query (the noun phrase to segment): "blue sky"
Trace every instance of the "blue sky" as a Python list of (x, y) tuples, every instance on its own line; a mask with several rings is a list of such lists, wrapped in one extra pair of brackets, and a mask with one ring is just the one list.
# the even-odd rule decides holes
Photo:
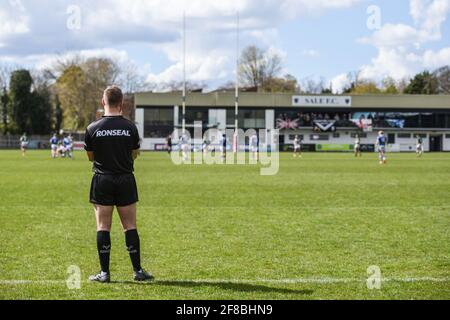
[[(129, 1), (117, 0), (90, 1), (86, 0), (39, 0), (40, 6), (35, 6), (36, 0), (0, 0), (0, 64), (12, 64), (37, 68), (46, 68), (52, 66), (57, 58), (72, 56), (76, 54), (83, 56), (106, 56), (114, 58), (124, 64), (133, 64), (143, 78), (152, 83), (162, 84), (172, 81), (180, 81), (182, 76), (182, 14), (186, 11), (188, 28), (187, 39), (188, 79), (198, 82), (206, 82), (211, 89), (234, 78), (235, 44), (235, 32), (234, 28), (235, 12), (239, 10), (241, 18), (241, 47), (255, 44), (281, 56), (283, 61), (284, 72), (288, 72), (301, 81), (323, 78), (326, 82), (332, 82), (335, 91), (345, 86), (347, 73), (359, 71), (361, 77), (379, 80), (387, 76), (400, 80), (424, 69), (432, 69), (450, 63), (450, 0), (246, 0), (233, 1), (197, 0), (186, 1), (178, 0)], [(374, 5), (380, 12), (379, 28), (369, 30), (366, 24), (370, 16), (367, 12), (368, 7)]]

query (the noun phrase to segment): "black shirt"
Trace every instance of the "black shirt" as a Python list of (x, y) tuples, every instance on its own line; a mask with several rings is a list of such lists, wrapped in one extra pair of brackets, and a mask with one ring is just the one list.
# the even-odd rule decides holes
[(96, 174), (128, 174), (134, 171), (133, 165), (134, 161), (132, 157), (132, 151), (140, 148), (140, 140), (137, 128), (134, 123), (120, 116), (106, 116), (89, 125), (86, 130), (85, 139), (85, 151), (94, 151), (94, 160), (93, 169)]

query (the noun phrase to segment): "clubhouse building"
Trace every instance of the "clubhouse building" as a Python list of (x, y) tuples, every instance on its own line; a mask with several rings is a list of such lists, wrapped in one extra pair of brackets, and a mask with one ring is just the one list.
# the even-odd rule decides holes
[[(357, 134), (361, 139), (362, 146), (365, 151), (373, 151), (378, 130), (384, 130), (388, 138), (389, 152), (408, 152), (415, 151), (417, 136), (422, 137), (425, 151), (450, 151), (450, 95), (356, 95), (352, 96), (330, 95), (302, 95), (240, 92), (238, 120), (239, 129), (279, 129), (280, 150), (291, 150), (296, 134), (303, 138), (304, 148), (311, 151), (351, 151)], [(168, 136), (177, 128), (182, 127), (182, 96), (180, 91), (169, 93), (135, 93), (135, 120), (142, 138), (142, 149), (147, 150), (163, 150)], [(201, 122), (203, 130), (215, 128), (221, 131), (234, 128), (235, 118), (235, 99), (234, 92), (220, 92), (202, 93), (194, 92), (187, 95), (186, 103), (185, 126), (192, 134), (194, 130), (194, 122)]]

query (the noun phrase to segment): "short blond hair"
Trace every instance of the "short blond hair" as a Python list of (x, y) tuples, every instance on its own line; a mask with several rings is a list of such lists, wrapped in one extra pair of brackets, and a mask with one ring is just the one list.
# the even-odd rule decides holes
[(116, 107), (123, 103), (123, 95), (122, 91), (119, 86), (113, 85), (107, 87), (104, 92), (104, 96), (105, 102), (108, 106), (112, 107)]

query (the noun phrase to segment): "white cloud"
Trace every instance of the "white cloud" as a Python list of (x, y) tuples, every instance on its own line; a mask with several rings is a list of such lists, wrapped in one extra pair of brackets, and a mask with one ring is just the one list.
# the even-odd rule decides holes
[[(227, 66), (229, 62), (229, 58), (217, 52), (213, 52), (205, 57), (190, 55), (189, 62), (186, 66), (186, 72), (187, 80), (195, 82), (218, 80), (226, 78), (229, 74), (227, 71)], [(183, 77), (183, 63), (181, 62), (176, 62), (158, 74), (152, 73), (147, 76), (147, 81), (153, 83), (167, 83), (176, 80), (180, 81)]]
[(374, 32), (370, 38), (359, 39), (360, 42), (372, 45), (377, 48), (378, 52), (377, 56), (372, 59), (371, 63), (361, 67), (361, 77), (366, 78), (370, 78), (378, 80), (384, 77), (389, 76), (398, 79), (409, 77), (425, 68), (435, 68), (450, 63), (449, 56), (450, 48), (444, 48), (436, 52), (432, 50), (426, 50), (422, 49), (425, 45), (432, 42), (436, 42), (442, 39), (441, 26), (446, 19), (450, 12), (450, 0), (410, 0), (410, 13), (414, 21), (414, 26), (403, 24), (392, 24), (388, 23), (383, 25), (381, 29)]
[(25, 13), (25, 9), (20, 0), (14, 1), (6, 1), (5, 5), (0, 7), (0, 40), (6, 40), (13, 35), (26, 33), (30, 31), (28, 27), (28, 19)]
[(366, 44), (371, 44), (377, 47), (395, 47), (413, 45), (419, 47), (421, 43), (427, 40), (427, 36), (426, 32), (417, 29), (411, 26), (403, 24), (391, 24), (389, 23), (384, 25), (381, 29), (374, 32), (370, 38), (365, 38), (359, 39), (359, 42)]
[(450, 48), (445, 48), (435, 52), (431, 50), (427, 50), (423, 55), (423, 63), (424, 67), (429, 68), (438, 68), (442, 66), (450, 64)]
[(9, 56), (3, 56), (2, 60), (14, 65), (19, 65), (32, 68), (41, 69), (45, 69), (54, 66), (59, 61), (69, 61), (77, 58), (86, 59), (96, 57), (112, 59), (120, 65), (133, 64), (135, 63), (129, 56), (125, 50), (119, 50), (112, 48), (100, 48), (102, 49), (97, 49), (74, 51), (68, 51), (62, 54), (46, 54), (30, 55), (25, 57)]
[(280, 1), (280, 7), (287, 17), (293, 18), (293, 17), (316, 14), (321, 14), (323, 11), (333, 9), (348, 8), (360, 2), (360, 0), (313, 0), (315, 1), (307, 0), (287, 0), (283, 1)]
[[(50, 62), (56, 53), (72, 52), (98, 53), (99, 48), (113, 48), (130, 43), (148, 45), (164, 54), (172, 64), (164, 70), (150, 75), (149, 79), (156, 81), (180, 80), (182, 53), (181, 36), (182, 16), (184, 10), (188, 18), (188, 43), (189, 79), (197, 81), (229, 77), (232, 73), (235, 56), (235, 14), (239, 9), (241, 26), (241, 46), (255, 42), (268, 48), (277, 47), (279, 38), (277, 27), (288, 19), (320, 14), (326, 11), (353, 6), (361, 0), (247, 0), (233, 1), (229, 0), (217, 1), (193, 0), (189, 1), (179, 0), (105, 0), (101, 1), (79, 0), (40, 0), (38, 5), (33, 0), (14, 0), (21, 6), (11, 9), (8, 0), (0, 3), (0, 56), (29, 62), (34, 61), (41, 67)], [(66, 26), (68, 17), (67, 10), (68, 5), (78, 5), (81, 11), (81, 30), (69, 30)]]
[(333, 92), (334, 93), (341, 93), (345, 87), (346, 88), (350, 83), (350, 82), (348, 78), (348, 74), (346, 73), (342, 73), (333, 78), (331, 81)]

